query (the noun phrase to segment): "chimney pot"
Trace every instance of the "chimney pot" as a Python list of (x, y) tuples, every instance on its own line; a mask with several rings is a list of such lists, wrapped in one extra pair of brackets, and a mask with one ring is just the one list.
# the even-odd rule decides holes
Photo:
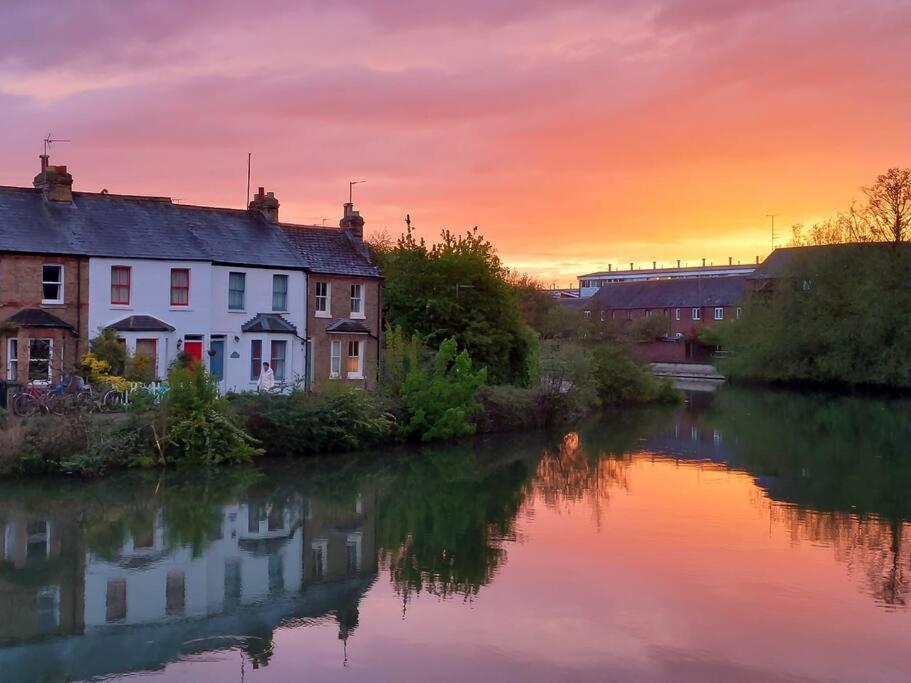
[(732, 257), (729, 257), (729, 262), (728, 264), (729, 266), (733, 264)]
[(266, 220), (272, 223), (279, 223), (279, 211), (280, 203), (275, 197), (273, 192), (266, 193), (264, 187), (259, 187), (258, 192), (254, 197), (249, 204), (248, 209), (252, 211), (258, 211), (264, 216)]
[(681, 261), (679, 258), (677, 261), (677, 268), (680, 268)]
[(702, 260), (702, 265), (704, 268), (706, 264), (706, 260), (704, 257)]
[(352, 202), (346, 202), (343, 206), (343, 216), (339, 223), (340, 228), (345, 232), (352, 236), (356, 241), (363, 241), (363, 232), (364, 220), (360, 215), (358, 211), (354, 210)]

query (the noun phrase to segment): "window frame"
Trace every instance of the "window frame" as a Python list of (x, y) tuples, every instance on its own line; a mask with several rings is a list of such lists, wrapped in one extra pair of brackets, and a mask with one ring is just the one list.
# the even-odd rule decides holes
[[(129, 306), (133, 299), (133, 266), (111, 266), (111, 306)], [(114, 284), (114, 270), (119, 271), (126, 271), (127, 277), (126, 284)], [(125, 287), (127, 291), (127, 297), (126, 301), (119, 301), (114, 299), (114, 288), (122, 289)]]
[[(229, 312), (245, 312), (246, 308), (246, 277), (247, 273), (243, 271), (229, 271), (228, 276), (228, 289), (227, 308)], [(232, 288), (232, 276), (239, 276), (243, 287), (240, 290)], [(240, 305), (236, 306), (232, 305), (232, 292), (240, 291)]]
[[(170, 306), (173, 308), (188, 308), (190, 304), (191, 270), (188, 268), (170, 268)], [(176, 286), (174, 283), (174, 274), (180, 272), (186, 273), (186, 286)], [(175, 291), (186, 291), (186, 303), (175, 303), (174, 296)]]
[[(363, 353), (364, 345), (360, 339), (350, 339), (347, 343), (347, 347), (345, 371), (347, 379), (363, 379)], [(350, 361), (355, 358), (357, 359), (356, 367), (355, 371), (350, 369)], [(357, 355), (351, 355), (353, 345), (356, 345), (357, 351)]]
[(714, 307), (714, 321), (724, 321), (724, 307)]
[[(7, 341), (7, 379), (13, 382), (17, 381), (18, 377), (19, 361), (19, 339), (16, 337), (10, 337)], [(12, 352), (15, 346), (15, 354)]]
[[(272, 279), (272, 312), (288, 312), (289, 277), (288, 274), (274, 273)], [(281, 307), (276, 306), (276, 294), (281, 294), (283, 303)], [(275, 284), (279, 282), (284, 282), (284, 290), (280, 293), (277, 289)]]
[[(331, 282), (324, 280), (319, 280), (314, 282), (314, 295), (315, 297), (314, 312), (315, 317), (331, 317)], [(320, 289), (321, 285), (324, 289), (325, 293), (320, 295)], [(320, 305), (322, 302), (322, 308)]]
[(691, 310), (691, 319), (694, 321), (701, 321), (702, 318), (701, 313), (701, 307), (693, 307)]
[[(52, 380), (53, 375), (54, 341), (52, 338), (34, 337), (28, 339), (28, 358), (27, 356), (28, 371), (27, 376), (29, 383), (44, 384), (49, 384)], [(32, 363), (32, 342), (38, 342), (45, 341), (48, 343), (48, 359), (39, 359), (39, 362), (47, 362), (47, 376), (43, 379), (33, 378), (31, 369)]]
[[(365, 301), (363, 284), (359, 283), (352, 283), (350, 286), (350, 317), (353, 319), (365, 319), (366, 315), (364, 309)], [(357, 296), (355, 296), (355, 292), (357, 292)]]
[[(55, 305), (64, 303), (65, 271), (64, 265), (55, 263), (43, 263), (41, 280), (42, 288), (42, 296), (41, 303), (45, 305)], [(44, 268), (57, 268), (59, 275), (59, 281), (53, 281), (45, 279)], [(44, 287), (47, 285), (56, 285), (58, 288), (58, 297), (53, 299), (45, 298), (45, 292)]]
[[(284, 381), (286, 378), (286, 371), (288, 356), (288, 344), (287, 340), (281, 339), (272, 339), (270, 342), (270, 368), (272, 369), (275, 381)], [(282, 349), (282, 353), (281, 357), (276, 355), (276, 348)]]
[(739, 320), (742, 316), (742, 307), (738, 306), (735, 311), (735, 319)]
[(262, 367), (263, 339), (252, 339), (250, 343), (250, 359), (251, 363), (250, 370), (250, 381), (254, 382), (258, 381), (262, 371)]
[(680, 322), (681, 318), (681, 309), (679, 308), (675, 308), (675, 320)]
[(341, 340), (338, 339), (330, 340), (330, 356), (329, 379), (339, 379), (341, 376)]

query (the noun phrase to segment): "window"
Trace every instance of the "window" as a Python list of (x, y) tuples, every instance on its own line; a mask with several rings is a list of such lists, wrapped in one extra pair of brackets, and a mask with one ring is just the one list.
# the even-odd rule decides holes
[(137, 339), (136, 344), (135, 353), (136, 357), (141, 355), (147, 357), (151, 362), (151, 372), (153, 379), (157, 377), (157, 340), (153, 338), (148, 339)]
[(18, 339), (14, 338), (10, 338), (8, 341), (8, 369), (7, 376), (10, 381), (16, 381), (18, 376), (19, 359), (18, 348)]
[(351, 317), (363, 317), (362, 285), (358, 284), (351, 284)]
[(324, 317), (329, 315), (329, 283), (325, 282), (315, 282), (315, 311), (317, 316), (323, 315)]
[(29, 339), (28, 381), (47, 382), (51, 380), (52, 366), (52, 355), (53, 343), (51, 339)]
[(630, 321), (633, 319), (633, 314), (632, 310), (627, 310), (626, 314), (626, 318), (629, 322)]
[(131, 268), (124, 266), (111, 266), (111, 305), (129, 305), (131, 296)]
[(277, 312), (282, 311), (287, 311), (288, 275), (276, 274), (273, 277), (272, 304), (272, 310)]
[(601, 310), (600, 315), (600, 321), (603, 322), (605, 321), (605, 311), (603, 310)]
[(189, 306), (190, 274), (189, 269), (171, 269), (171, 279), (170, 306)]
[(696, 321), (701, 320), (701, 309), (699, 308), (695, 308), (695, 306), (692, 310), (691, 314), (692, 320)]
[(737, 306), (735, 314), (736, 319), (740, 319), (742, 315), (742, 308)]
[(681, 312), (680, 308), (676, 308), (675, 311), (675, 320), (680, 322), (681, 318)]
[(185, 612), (186, 595), (185, 588), (185, 576), (184, 572), (168, 572), (166, 579), (166, 614), (169, 616), (183, 616)]
[(346, 368), (348, 378), (362, 378), (361, 347), (361, 341), (348, 341)]
[(106, 598), (106, 622), (110, 623), (124, 620), (126, 618), (127, 608), (126, 580), (122, 578), (116, 579), (109, 579), (107, 583)]
[(44, 265), (42, 269), (42, 303), (47, 304), (56, 304), (63, 303), (63, 266), (59, 265)]
[(724, 319), (724, 307), (714, 307), (714, 320), (719, 321)]
[(591, 311), (589, 310), (585, 310), (584, 313), (584, 317), (587, 319), (591, 319)]
[(285, 370), (286, 360), (287, 342), (283, 340), (282, 341), (274, 340), (271, 343), (271, 366), (276, 380), (281, 381), (285, 379)]
[(258, 380), (261, 372), (262, 360), (262, 340), (251, 340), (251, 372), (250, 376), (252, 381)]
[(650, 318), (651, 316), (652, 311), (648, 309), (646, 309), (645, 312), (645, 318)]
[(341, 371), (341, 342), (338, 340), (331, 341), (330, 364), (330, 378), (336, 378), (340, 377)]
[(244, 311), (245, 307), (245, 287), (246, 277), (245, 273), (239, 272), (229, 272), (229, 293), (228, 310)]

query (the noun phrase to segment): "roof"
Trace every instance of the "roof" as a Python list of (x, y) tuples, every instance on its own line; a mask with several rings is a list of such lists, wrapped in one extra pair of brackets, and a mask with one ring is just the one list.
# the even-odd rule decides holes
[(21, 310), (7, 318), (5, 322), (13, 323), (21, 327), (34, 328), (57, 328), (70, 330), (75, 333), (73, 326), (43, 309), (29, 308)]
[(152, 331), (173, 332), (176, 328), (158, 319), (148, 315), (133, 315), (116, 322), (108, 326), (108, 329), (125, 332), (146, 331)]
[(311, 271), (315, 273), (332, 274), (375, 278), (382, 277), (379, 268), (372, 263), (366, 248), (355, 243), (349, 235), (337, 229), (309, 226), (282, 224), (281, 226), (296, 249)]
[(259, 313), (255, 317), (243, 324), (241, 328), (243, 332), (263, 332), (297, 334), (297, 330), (295, 326), (279, 314), (273, 313)]
[[(800, 271), (805, 272), (815, 270), (829, 258), (855, 254), (884, 253), (888, 250), (895, 249), (895, 244), (887, 242), (877, 242), (875, 243), (853, 243), (779, 248), (775, 249), (751, 275), (749, 279), (771, 279), (785, 277), (796, 274)], [(901, 244), (902, 248), (911, 251), (911, 245)]]
[(688, 307), (705, 307), (735, 305), (741, 301), (746, 291), (747, 276), (715, 277), (657, 280), (611, 283), (604, 284), (590, 299), (584, 300), (586, 309), (597, 308), (637, 309)]
[(254, 211), (175, 204), (166, 198), (74, 192), (72, 203), (47, 202), (40, 190), (30, 188), (0, 187), (0, 251), (120, 258), (147, 258), (289, 268), (306, 268), (301, 249), (293, 247), (284, 230)]
[(368, 327), (359, 321), (344, 319), (339, 319), (327, 326), (326, 331), (334, 333), (359, 334), (370, 334), (370, 331)]
[(653, 275), (657, 277), (667, 277), (677, 274), (688, 277), (694, 277), (700, 274), (728, 274), (735, 275), (748, 273), (756, 268), (756, 264), (742, 264), (705, 265), (673, 267), (665, 267), (634, 269), (614, 269), (606, 271), (600, 271), (579, 275), (577, 279), (583, 279), (603, 277), (645, 277)]

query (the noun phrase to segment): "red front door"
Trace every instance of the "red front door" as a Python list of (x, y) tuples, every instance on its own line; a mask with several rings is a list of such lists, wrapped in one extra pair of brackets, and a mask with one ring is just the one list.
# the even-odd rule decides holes
[(184, 351), (186, 355), (200, 362), (202, 361), (202, 349), (203, 345), (202, 341), (184, 341)]

